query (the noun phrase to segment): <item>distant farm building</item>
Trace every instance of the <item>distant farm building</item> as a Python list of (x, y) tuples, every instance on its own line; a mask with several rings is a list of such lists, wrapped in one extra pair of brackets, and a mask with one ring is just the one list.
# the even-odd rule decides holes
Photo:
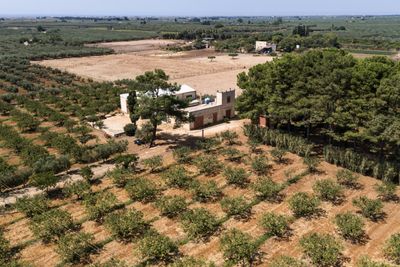
[(277, 45), (272, 43), (269, 43), (265, 41), (256, 41), (255, 50), (258, 53), (264, 54), (268, 54), (276, 52), (277, 48)]
[[(189, 129), (192, 130), (199, 129), (209, 125), (215, 124), (234, 117), (235, 113), (234, 105), (235, 103), (235, 90), (230, 90), (222, 92), (217, 92), (215, 101), (211, 101), (208, 99), (204, 99), (204, 103), (197, 98), (196, 90), (187, 85), (182, 85), (179, 91), (173, 93), (174, 95), (180, 99), (189, 100), (189, 107), (185, 109), (191, 121), (189, 124)], [(129, 113), (127, 102), (129, 94), (120, 94), (121, 110), (124, 113)], [(159, 95), (171, 94), (171, 91), (159, 89)]]

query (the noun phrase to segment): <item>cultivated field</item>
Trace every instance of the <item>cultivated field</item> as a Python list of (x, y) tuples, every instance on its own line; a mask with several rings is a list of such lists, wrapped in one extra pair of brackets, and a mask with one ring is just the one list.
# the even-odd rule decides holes
[[(87, 77), (102, 81), (112, 81), (122, 79), (133, 79), (138, 75), (142, 74), (146, 71), (151, 71), (155, 69), (162, 69), (169, 75), (172, 82), (176, 82), (182, 84), (186, 83), (196, 89), (201, 94), (213, 94), (218, 90), (226, 90), (230, 88), (237, 88), (237, 74), (246, 70), (255, 65), (271, 61), (273, 57), (259, 56), (255, 56), (248, 54), (241, 54), (234, 59), (225, 54), (220, 54), (216, 53), (211, 50), (173, 53), (157, 49), (148, 49), (153, 47), (162, 46), (173, 42), (158, 40), (150, 40), (146, 41), (135, 41), (111, 44), (107, 43), (98, 46), (116, 49), (116, 51), (130, 51), (134, 50), (136, 52), (102, 56), (49, 60), (39, 62), (41, 65), (59, 69), (73, 73), (83, 77)], [(216, 56), (212, 63), (207, 56)]]
[[(269, 266), (271, 260), (281, 255), (286, 255), (306, 259), (299, 245), (299, 239), (306, 234), (313, 232), (333, 234), (344, 245), (343, 266), (355, 266), (355, 261), (365, 254), (376, 260), (385, 260), (381, 250), (385, 241), (394, 233), (400, 231), (400, 211), (396, 202), (384, 202), (385, 219), (375, 222), (364, 218), (366, 239), (365, 244), (347, 242), (339, 235), (334, 223), (335, 214), (351, 211), (355, 214), (359, 210), (352, 205), (352, 199), (361, 196), (377, 198), (373, 186), (380, 181), (367, 177), (360, 177), (360, 189), (346, 189), (343, 203), (335, 205), (324, 201), (318, 216), (310, 218), (296, 218), (290, 226), (291, 234), (286, 238), (269, 237), (259, 223), (261, 216), (266, 212), (274, 212), (278, 214), (293, 215), (287, 200), (297, 192), (313, 193), (313, 185), (319, 180), (335, 177), (338, 170), (335, 166), (325, 163), (320, 164), (317, 173), (307, 173), (302, 157), (292, 154), (287, 154), (283, 163), (276, 163), (270, 155), (271, 147), (259, 146), (258, 155), (263, 154), (267, 157), (270, 165), (264, 173), (254, 174), (249, 160), (257, 156), (246, 146), (247, 138), (241, 135), (237, 143), (231, 147), (243, 152), (242, 160), (233, 162), (223, 155), (225, 145), (219, 145), (210, 152), (217, 161), (225, 166), (242, 167), (250, 174), (249, 183), (241, 188), (228, 183), (222, 171), (209, 175), (203, 174), (193, 162), (179, 165), (185, 168), (192, 179), (201, 183), (215, 181), (223, 195), (213, 200), (199, 201), (191, 189), (177, 188), (166, 182), (164, 174), (176, 164), (170, 152), (163, 154), (163, 169), (152, 172), (147, 168), (135, 175), (126, 173), (128, 182), (141, 177), (154, 182), (159, 190), (158, 199), (164, 196), (182, 196), (189, 205), (188, 209), (204, 208), (216, 216), (221, 223), (220, 227), (209, 238), (199, 241), (187, 238), (188, 234), (184, 228), (180, 217), (169, 218), (161, 214), (159, 208), (153, 200), (145, 203), (137, 200), (132, 200), (128, 194), (126, 188), (117, 187), (110, 175), (92, 184), (91, 189), (95, 192), (111, 192), (117, 199), (119, 210), (137, 210), (143, 213), (145, 220), (151, 222), (151, 228), (179, 244), (179, 249), (183, 256), (191, 256), (213, 262), (218, 266), (223, 266), (224, 262), (223, 254), (220, 250), (220, 235), (230, 229), (237, 228), (261, 242), (262, 259), (259, 266)], [(92, 262), (104, 262), (113, 257), (127, 262), (131, 267), (144, 262), (140, 254), (138, 241), (121, 241), (112, 236), (110, 230), (104, 222), (96, 222), (90, 219), (83, 201), (61, 195), (50, 197), (51, 206), (68, 212), (80, 227), (79, 232), (94, 234), (94, 241), (100, 248), (79, 266)], [(61, 260), (55, 243), (44, 243), (34, 236), (30, 228), (31, 220), (16, 210), (12, 210), (0, 216), (0, 226), (4, 227), (6, 239), (10, 241), (12, 246), (20, 248), (19, 256), (21, 260), (31, 263), (35, 266), (56, 266)], [(285, 185), (281, 199), (271, 201), (259, 199), (252, 187), (262, 175), (269, 175), (275, 183)], [(252, 205), (250, 218), (242, 219), (229, 215), (222, 209), (219, 201), (225, 196), (234, 197), (242, 196)], [(192, 153), (192, 159), (204, 155), (203, 151)], [(301, 178), (289, 184), (287, 179), (297, 176)]]

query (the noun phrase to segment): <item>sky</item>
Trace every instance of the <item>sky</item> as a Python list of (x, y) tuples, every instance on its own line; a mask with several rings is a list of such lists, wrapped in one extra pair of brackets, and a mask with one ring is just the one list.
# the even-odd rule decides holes
[(197, 16), (281, 16), (304, 15), (395, 15), (400, 14), (400, 0), (288, 0), (277, 0), (273, 1), (261, 0), (143, 0), (0, 0), (0, 15), (13, 16), (43, 15), (54, 16), (64, 15), (85, 16)]

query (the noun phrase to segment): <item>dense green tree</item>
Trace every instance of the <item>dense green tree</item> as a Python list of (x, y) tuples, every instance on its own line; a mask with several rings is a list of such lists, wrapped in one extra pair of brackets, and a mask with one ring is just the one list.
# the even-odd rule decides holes
[(222, 235), (220, 239), (220, 246), (223, 253), (228, 262), (235, 264), (239, 264), (242, 266), (251, 266), (255, 260), (258, 253), (258, 246), (255, 240), (252, 239), (250, 235), (242, 232), (236, 229), (232, 229)]
[(142, 212), (138, 211), (132, 209), (132, 210), (121, 211), (114, 213), (109, 214), (105, 219), (105, 223), (106, 227), (110, 230), (113, 236), (121, 240), (127, 241), (131, 241), (143, 236), (148, 230), (150, 226), (149, 223), (144, 220)]
[(303, 192), (298, 192), (293, 195), (289, 200), (289, 206), (292, 211), (296, 217), (306, 217), (315, 215), (318, 212), (320, 203), (319, 199), (315, 196), (313, 196)]
[[(150, 146), (153, 146), (156, 139), (157, 131), (158, 127), (163, 121), (167, 121), (171, 118), (182, 121), (186, 119), (186, 114), (183, 110), (188, 104), (184, 101), (180, 100), (173, 95), (173, 93), (179, 90), (179, 85), (168, 83), (168, 77), (163, 70), (158, 69), (154, 71), (147, 72), (143, 75), (137, 76), (135, 80), (129, 83), (130, 91), (135, 91), (137, 96), (136, 100), (137, 102), (132, 109), (130, 115), (134, 122), (137, 118), (148, 119), (152, 126), (152, 134), (150, 142)], [(169, 93), (162, 93), (162, 89)]]
[(365, 234), (364, 229), (363, 230), (364, 226), (365, 225), (363, 221), (360, 217), (349, 212), (345, 213), (343, 213), (337, 214), (335, 218), (335, 222), (341, 235), (346, 239), (356, 242), (361, 241)]
[(341, 260), (343, 247), (332, 235), (326, 234), (311, 233), (304, 236), (300, 239), (300, 244), (303, 249), (304, 253), (309, 257), (312, 263), (316, 266), (324, 267), (335, 266), (339, 264)]
[(384, 248), (384, 252), (386, 257), (396, 264), (400, 264), (400, 235), (398, 232), (397, 234), (393, 234), (386, 242)]
[(190, 238), (197, 239), (197, 240), (201, 239), (205, 239), (209, 237), (215, 233), (219, 227), (220, 223), (216, 217), (211, 213), (207, 210), (203, 208), (197, 208), (187, 212), (183, 214), (182, 218), (182, 222), (183, 228)]
[(159, 262), (161, 261), (165, 263), (171, 262), (175, 258), (179, 252), (178, 246), (168, 237), (160, 234), (154, 231), (152, 231), (142, 239), (139, 244), (139, 249), (143, 257), (148, 259), (152, 261)]

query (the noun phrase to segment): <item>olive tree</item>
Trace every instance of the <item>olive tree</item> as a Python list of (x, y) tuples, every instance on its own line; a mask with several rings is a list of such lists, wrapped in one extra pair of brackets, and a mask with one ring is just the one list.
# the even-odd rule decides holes
[(192, 179), (188, 174), (185, 168), (181, 166), (175, 166), (163, 172), (162, 176), (166, 181), (167, 185), (171, 187), (181, 188), (184, 189), (189, 188), (192, 182)]
[(229, 262), (235, 264), (239, 264), (242, 266), (252, 265), (258, 255), (258, 251), (259, 247), (256, 242), (250, 235), (244, 233), (237, 229), (232, 229), (222, 235), (220, 239), (220, 247), (223, 253), (225, 259)]
[(71, 232), (73, 233), (68, 233), (60, 238), (58, 242), (58, 246), (57, 250), (61, 257), (64, 262), (71, 263), (77, 263), (82, 261), (87, 260), (91, 252), (95, 249), (94, 242), (94, 238), (92, 234), (84, 233), (77, 233)]
[(130, 171), (124, 168), (122, 168), (118, 167), (113, 170), (108, 172), (106, 176), (110, 177), (116, 187), (121, 188), (123, 188), (127, 183), (130, 179)]
[(148, 203), (156, 200), (157, 196), (159, 193), (159, 189), (156, 184), (152, 181), (148, 179), (144, 178), (138, 178), (128, 182), (125, 188), (131, 199), (135, 201), (140, 201), (143, 203)]
[(164, 196), (160, 198), (159, 198), (156, 203), (157, 208), (161, 211), (161, 215), (166, 216), (169, 218), (173, 218), (178, 216), (182, 214), (187, 210), (188, 205), (186, 202), (184, 197), (178, 196)]
[(226, 142), (226, 144), (230, 146), (234, 145), (239, 137), (239, 136), (236, 132), (228, 130), (225, 131), (221, 133), (220, 134), (221, 139)]
[(240, 196), (238, 197), (226, 197), (222, 199), (220, 203), (223, 211), (227, 213), (230, 216), (234, 216), (239, 219), (244, 219), (249, 217), (251, 213), (251, 208), (252, 208), (250, 204), (244, 197)]
[(353, 242), (358, 242), (362, 240), (365, 234), (364, 229), (364, 225), (365, 225), (363, 221), (360, 217), (349, 212), (338, 214), (337, 214), (335, 218), (335, 222), (339, 232), (343, 237), (344, 238)]
[(292, 219), (288, 217), (283, 215), (277, 214), (272, 212), (268, 212), (264, 214), (263, 214), (259, 222), (262, 227), (270, 234), (281, 238), (288, 234), (290, 229), (289, 225)]
[(203, 202), (211, 202), (216, 201), (222, 196), (222, 192), (220, 188), (218, 186), (215, 181), (208, 181), (206, 182), (199, 182), (195, 184), (192, 190), (194, 194), (194, 198), (196, 201)]
[(384, 248), (384, 253), (387, 258), (396, 264), (400, 264), (400, 233), (395, 233), (397, 234), (393, 234), (385, 243)]
[(365, 217), (370, 219), (373, 221), (379, 220), (383, 215), (383, 204), (381, 200), (377, 199), (376, 200), (370, 199), (365, 196), (361, 196), (361, 197), (354, 199), (353, 200), (353, 205), (360, 209), (361, 214)]
[(202, 239), (206, 239), (212, 235), (219, 229), (220, 223), (216, 217), (207, 210), (203, 208), (197, 208), (187, 212), (183, 214), (182, 219), (182, 225), (185, 232), (187, 232), (189, 238), (198, 240)]
[(210, 265), (205, 262), (205, 261), (191, 257), (184, 257), (179, 259), (178, 259), (169, 265), (167, 266), (170, 267), (211, 267), (214, 265)]
[(142, 161), (145, 166), (150, 169), (150, 172), (155, 172), (160, 169), (162, 168), (163, 164), (163, 157), (158, 155), (159, 156), (154, 156), (147, 159), (145, 159)]
[(47, 172), (45, 173), (39, 173), (33, 174), (30, 178), (30, 184), (40, 189), (41, 190), (45, 190), (47, 193), (48, 191), (48, 190), (56, 185), (59, 180), (60, 179), (51, 172)]
[(335, 204), (339, 204), (343, 200), (344, 196), (344, 194), (342, 186), (337, 183), (334, 180), (330, 179), (326, 179), (322, 180), (318, 180), (313, 186), (313, 189), (316, 195), (322, 200), (331, 202)]
[(342, 169), (337, 172), (336, 176), (338, 183), (349, 188), (357, 188), (358, 186), (358, 184), (359, 176), (355, 174), (349, 170), (345, 169)]
[(392, 265), (380, 262), (377, 262), (372, 260), (367, 256), (363, 256), (357, 261), (356, 266), (359, 267), (395, 267)]
[(304, 236), (300, 239), (300, 244), (302, 248), (304, 253), (308, 256), (313, 264), (317, 266), (326, 267), (333, 266), (337, 266), (341, 260), (343, 248), (342, 244), (337, 241), (332, 235), (326, 234), (312, 233)]
[(6, 266), (6, 261), (8, 261), (11, 256), (11, 252), (12, 252), (11, 248), (10, 243), (4, 236), (3, 230), (1, 228), (0, 230), (0, 265), (2, 265)]
[(321, 159), (316, 156), (307, 156), (303, 158), (303, 162), (307, 167), (307, 168), (310, 173), (314, 173), (318, 171), (318, 167), (321, 161)]
[(270, 153), (274, 160), (275, 161), (278, 163), (282, 163), (284, 162), (284, 158), (287, 153), (285, 150), (279, 148), (275, 148), (271, 150)]
[(149, 223), (144, 220), (142, 212), (132, 209), (133, 210), (121, 211), (109, 214), (105, 219), (105, 224), (115, 238), (126, 241), (131, 241), (143, 236), (148, 230), (150, 226)]
[(260, 156), (256, 156), (252, 159), (251, 160), (251, 167), (254, 172), (258, 175), (265, 175), (270, 170), (270, 166), (266, 157), (262, 155), (258, 155)]
[(240, 162), (244, 156), (242, 152), (236, 148), (229, 147), (224, 149), (221, 152), (222, 155), (226, 156), (227, 160), (231, 161), (232, 162)]
[(250, 175), (247, 173), (245, 169), (241, 168), (229, 167), (229, 166), (224, 169), (224, 175), (226, 179), (228, 184), (237, 186), (242, 188), (246, 186), (246, 185), (249, 181), (248, 179)]
[(103, 220), (104, 216), (111, 212), (116, 207), (117, 203), (117, 199), (114, 194), (110, 192), (104, 191), (106, 192), (99, 192), (93, 195), (90, 195), (84, 199), (84, 203), (85, 207), (90, 219), (95, 220), (100, 223)]
[(207, 155), (204, 155), (197, 157), (194, 162), (200, 173), (209, 176), (217, 174), (221, 169), (222, 167), (220, 163), (216, 158), (215, 156)]
[(289, 206), (293, 213), (296, 217), (307, 217), (315, 215), (319, 210), (320, 201), (317, 197), (303, 192), (298, 192), (293, 195), (289, 200)]
[(42, 214), (43, 213), (50, 209), (49, 205), (49, 201), (42, 195), (36, 195), (38, 196), (30, 197), (24, 197), (17, 200), (15, 206), (17, 210), (23, 213), (28, 217), (33, 217), (36, 215)]
[(179, 163), (183, 164), (188, 163), (192, 160), (191, 155), (192, 151), (191, 148), (184, 146), (183, 146), (173, 150), (173, 156), (175, 160)]
[(141, 253), (142, 257), (143, 257), (154, 262), (162, 262), (167, 263), (172, 261), (176, 257), (179, 252), (178, 246), (168, 237), (160, 234), (154, 231), (152, 231), (142, 239), (139, 244), (139, 249)]
[(53, 209), (39, 215), (34, 216), (31, 223), (30, 228), (34, 234), (44, 242), (46, 243), (57, 240), (59, 238), (63, 235), (68, 231), (74, 228), (74, 224), (71, 215), (66, 211), (61, 210), (57, 209)]
[(84, 179), (89, 182), (93, 179), (94, 174), (90, 166), (86, 166), (82, 168), (81, 167), (80, 172), (81, 174)]
[(283, 189), (283, 185), (277, 183), (270, 178), (268, 177), (261, 177), (253, 184), (253, 189), (259, 199), (270, 201), (275, 201), (279, 200), (280, 194), (280, 193)]
[(67, 183), (63, 190), (63, 192), (66, 196), (71, 197), (76, 196), (77, 201), (78, 200), (81, 200), (85, 198), (89, 195), (92, 194), (91, 187), (91, 185), (85, 180), (80, 180), (82, 181), (71, 182)]
[(397, 185), (393, 183), (389, 182), (384, 182), (375, 185), (375, 189), (378, 194), (379, 197), (384, 201), (396, 200), (397, 198), (396, 192), (397, 188)]
[(287, 256), (280, 256), (272, 260), (269, 266), (270, 267), (307, 267), (308, 265), (304, 262), (300, 260)]

